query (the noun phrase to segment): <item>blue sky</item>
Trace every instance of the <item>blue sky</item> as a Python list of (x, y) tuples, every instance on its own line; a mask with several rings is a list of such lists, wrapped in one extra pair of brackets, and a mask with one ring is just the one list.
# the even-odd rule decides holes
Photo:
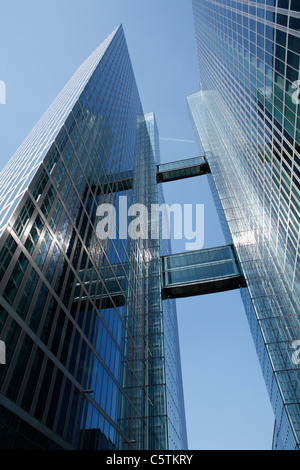
[[(167, 162), (199, 155), (199, 150), (195, 141), (187, 110), (186, 96), (199, 89), (199, 74), (193, 24), (191, 0), (0, 0), (0, 55), (0, 80), (6, 81), (7, 103), (0, 106), (0, 170), (4, 166), (20, 144), (80, 64), (119, 24), (123, 25), (144, 110), (155, 112), (161, 139), (161, 162)], [(188, 435), (190, 449), (271, 449), (274, 419), (238, 290), (228, 293), (183, 299), (177, 302)], [(166, 203), (182, 202), (205, 205), (205, 247), (223, 245), (224, 241), (206, 178), (202, 177), (164, 184)], [(184, 251), (183, 241), (173, 243), (173, 252)]]

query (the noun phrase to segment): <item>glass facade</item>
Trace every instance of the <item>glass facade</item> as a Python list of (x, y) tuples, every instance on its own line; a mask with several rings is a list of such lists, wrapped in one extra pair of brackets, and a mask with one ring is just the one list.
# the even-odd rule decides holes
[(206, 281), (214, 279), (220, 279), (233, 276), (239, 276), (241, 273), (235, 257), (233, 247), (228, 246), (183, 253), (169, 256), (163, 258), (163, 270), (164, 278), (163, 285), (165, 286)]
[[(154, 115), (143, 113), (122, 27), (120, 25), (81, 66), (0, 174), (0, 338), (6, 344), (6, 364), (0, 366), (0, 449), (182, 449), (187, 448), (175, 304), (161, 299), (161, 272), (160, 255), (164, 249), (159, 240), (125, 237), (98, 239), (96, 229), (99, 218), (96, 211), (100, 204), (111, 204), (116, 208), (118, 221), (127, 216), (119, 209), (122, 196), (126, 196), (128, 206), (133, 203), (151, 204), (163, 196), (161, 190), (156, 187), (156, 173), (159, 160), (158, 136)], [(117, 224), (116, 231), (120, 236), (121, 226)]]
[(200, 156), (201, 157), (196, 157), (169, 163), (162, 164), (157, 166), (157, 183), (165, 182), (182, 179), (205, 174), (209, 172), (209, 168), (206, 161), (204, 157)]
[(273, 449), (300, 449), (300, 369), (293, 359), (293, 342), (300, 339), (300, 271), (299, 267), (300, 247), (299, 240), (300, 164), (299, 146), (300, 142), (300, 121), (298, 93), (300, 38), (300, 6), (297, 0), (270, 0), (248, 1), (218, 0), (192, 0), (201, 79), (200, 91), (187, 97), (192, 122), (211, 171), (209, 178), (227, 242), (234, 245), (247, 285), (242, 294), (250, 327), (275, 415)]

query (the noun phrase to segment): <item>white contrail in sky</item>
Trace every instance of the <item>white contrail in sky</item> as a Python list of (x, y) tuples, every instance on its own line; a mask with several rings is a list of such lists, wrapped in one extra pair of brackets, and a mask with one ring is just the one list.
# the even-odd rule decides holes
[(160, 140), (176, 141), (179, 142), (186, 142), (195, 143), (195, 141), (193, 140), (176, 139), (172, 138), (168, 138), (160, 137)]

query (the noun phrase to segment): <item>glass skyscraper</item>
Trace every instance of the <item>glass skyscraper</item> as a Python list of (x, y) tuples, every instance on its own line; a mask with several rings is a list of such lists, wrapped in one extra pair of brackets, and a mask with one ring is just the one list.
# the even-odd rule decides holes
[(242, 0), (193, 0), (194, 19), (200, 68), (200, 90), (187, 98), (192, 122), (211, 171), (209, 178), (227, 242), (234, 245), (245, 279), (246, 287), (241, 289), (246, 312), (275, 416), (273, 449), (300, 449), (300, 366), (294, 352), (300, 338), (300, 256), (299, 230), (300, 220), (300, 126), (299, 101), (300, 4), (298, 0)]
[[(122, 209), (125, 196), (128, 207), (134, 203), (148, 205), (163, 201), (163, 193), (156, 183), (156, 169), (159, 162), (158, 134), (154, 114), (143, 112), (123, 31), (121, 25), (98, 47), (76, 72), (0, 174), (0, 338), (6, 346), (6, 364), (0, 365), (0, 449), (159, 449), (186, 449), (187, 445), (176, 312), (176, 307), (172, 299), (161, 300), (161, 255), (169, 253), (169, 248), (157, 239), (120, 236), (126, 214)], [(111, 204), (116, 210), (117, 236), (100, 239), (97, 234), (99, 204)]]

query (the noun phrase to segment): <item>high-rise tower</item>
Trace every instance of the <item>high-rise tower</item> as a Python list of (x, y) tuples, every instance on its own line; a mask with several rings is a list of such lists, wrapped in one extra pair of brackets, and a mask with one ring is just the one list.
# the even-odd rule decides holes
[(275, 415), (275, 423), (273, 445), (274, 449), (298, 449), (300, 444), (300, 368), (298, 351), (300, 336), (300, 245), (299, 241), (300, 211), (300, 133), (299, 94), (300, 8), (298, 0), (264, 0), (254, 1), (212, 0), (193, 0), (194, 18), (201, 79), (200, 91), (187, 98), (193, 124), (211, 171), (210, 180), (227, 241), (235, 246), (247, 287), (241, 290), (250, 327)]
[[(0, 338), (6, 349), (6, 363), (0, 366), (0, 449), (178, 449), (187, 447), (175, 305), (169, 300), (162, 302), (160, 262), (161, 250), (159, 238), (155, 240), (121, 236), (125, 217), (124, 204), (143, 203), (146, 207), (159, 199), (156, 183), (156, 161), (159, 157), (157, 130), (153, 113), (144, 115), (139, 97), (122, 27), (120, 25), (80, 67), (26, 139), (0, 174)], [(101, 218), (97, 209), (107, 204), (116, 209), (116, 237), (97, 237), (97, 226)]]

